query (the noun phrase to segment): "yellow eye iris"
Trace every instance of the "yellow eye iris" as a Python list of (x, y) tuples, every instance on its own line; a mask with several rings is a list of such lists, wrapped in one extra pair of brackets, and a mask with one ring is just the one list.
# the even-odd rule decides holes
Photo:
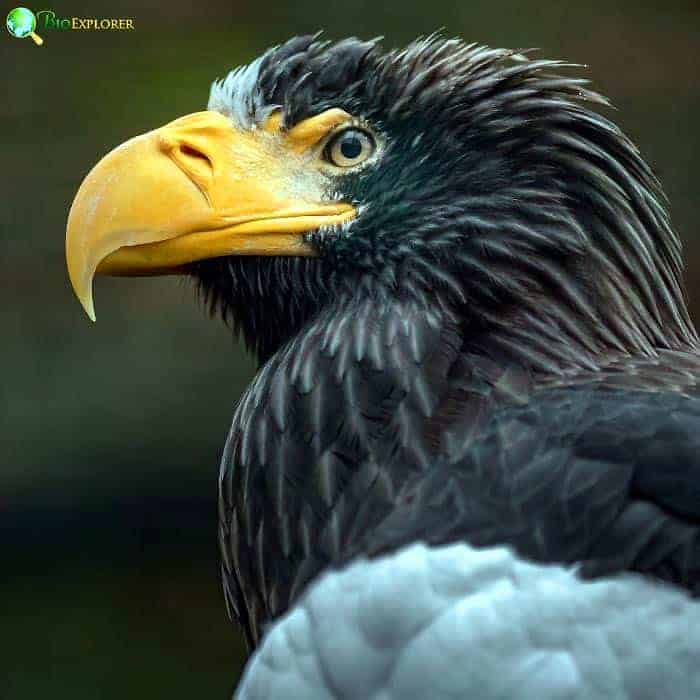
[(324, 153), (326, 160), (337, 167), (348, 168), (362, 163), (375, 152), (375, 143), (373, 138), (369, 133), (357, 128), (348, 128), (333, 136), (326, 146)]

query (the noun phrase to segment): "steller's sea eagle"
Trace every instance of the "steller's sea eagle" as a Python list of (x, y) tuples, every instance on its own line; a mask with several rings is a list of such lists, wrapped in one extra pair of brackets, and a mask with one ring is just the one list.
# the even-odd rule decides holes
[(385, 53), (376, 41), (344, 40), (334, 43), (306, 36), (292, 39), (212, 85), (208, 108), (128, 141), (101, 160), (81, 184), (68, 219), (66, 247), (69, 274), (77, 296), (93, 320), (92, 283), (95, 274), (134, 275), (180, 272), (193, 278), (210, 307), (228, 320), (259, 359), (259, 371), (238, 403), (222, 459), (219, 489), (220, 544), (226, 601), (254, 653), (238, 691), (239, 698), (397, 698), (690, 700), (700, 693), (700, 539), (700, 344), (684, 300), (680, 241), (672, 230), (659, 183), (630, 140), (597, 109), (607, 103), (562, 63), (433, 36)]

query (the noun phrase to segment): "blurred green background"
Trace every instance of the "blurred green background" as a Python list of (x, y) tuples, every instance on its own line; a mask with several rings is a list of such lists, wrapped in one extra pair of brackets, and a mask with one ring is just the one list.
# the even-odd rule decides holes
[(43, 32), (44, 47), (1, 36), (0, 153), (3, 204), (0, 213), (0, 327), (2, 331), (0, 518), (0, 700), (52, 697), (96, 700), (127, 697), (228, 698), (245, 660), (242, 639), (227, 619), (220, 590), (216, 544), (216, 486), (219, 458), (236, 400), (253, 373), (253, 363), (223, 325), (205, 316), (186, 281), (175, 279), (98, 279), (95, 292), (98, 324), (90, 324), (70, 290), (63, 259), (63, 234), (68, 207), (81, 180), (97, 159), (121, 141), (206, 105), (210, 81), (292, 34), (325, 29), (329, 37), (383, 35), (389, 48), (441, 27), (451, 34), (495, 45), (541, 48), (544, 55), (588, 64), (587, 75), (618, 106), (617, 118), (661, 176), (670, 199), (675, 223), (685, 242), (688, 284), (695, 318), (700, 318), (700, 237), (696, 220), (700, 109), (700, 6), (696, 0), (650, 4), (601, 0), (573, 4), (554, 0), (459, 2), (452, 0), (330, 3), (326, 0), (192, 3), (115, 2), (47, 4), (58, 16), (133, 17), (134, 32)]

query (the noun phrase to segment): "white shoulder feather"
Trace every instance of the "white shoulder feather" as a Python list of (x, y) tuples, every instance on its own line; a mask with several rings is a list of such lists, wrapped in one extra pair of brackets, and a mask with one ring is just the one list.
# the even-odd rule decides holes
[(470, 699), (489, 700), (697, 700), (700, 696), (700, 604), (681, 590), (631, 573), (592, 582), (579, 580), (574, 568), (532, 564), (518, 559), (506, 548), (476, 550), (465, 544), (431, 548), (418, 543), (389, 556), (369, 561), (359, 560), (342, 570), (327, 573), (311, 586), (297, 606), (270, 628), (248, 665), (235, 697), (239, 700), (355, 698), (366, 700)]

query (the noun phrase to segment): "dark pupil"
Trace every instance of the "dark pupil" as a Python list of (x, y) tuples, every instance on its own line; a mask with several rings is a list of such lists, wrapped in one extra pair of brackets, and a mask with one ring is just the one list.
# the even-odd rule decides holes
[(346, 136), (342, 141), (340, 147), (341, 152), (344, 158), (349, 159), (355, 159), (361, 154), (362, 148), (362, 144), (360, 140), (357, 136)]

